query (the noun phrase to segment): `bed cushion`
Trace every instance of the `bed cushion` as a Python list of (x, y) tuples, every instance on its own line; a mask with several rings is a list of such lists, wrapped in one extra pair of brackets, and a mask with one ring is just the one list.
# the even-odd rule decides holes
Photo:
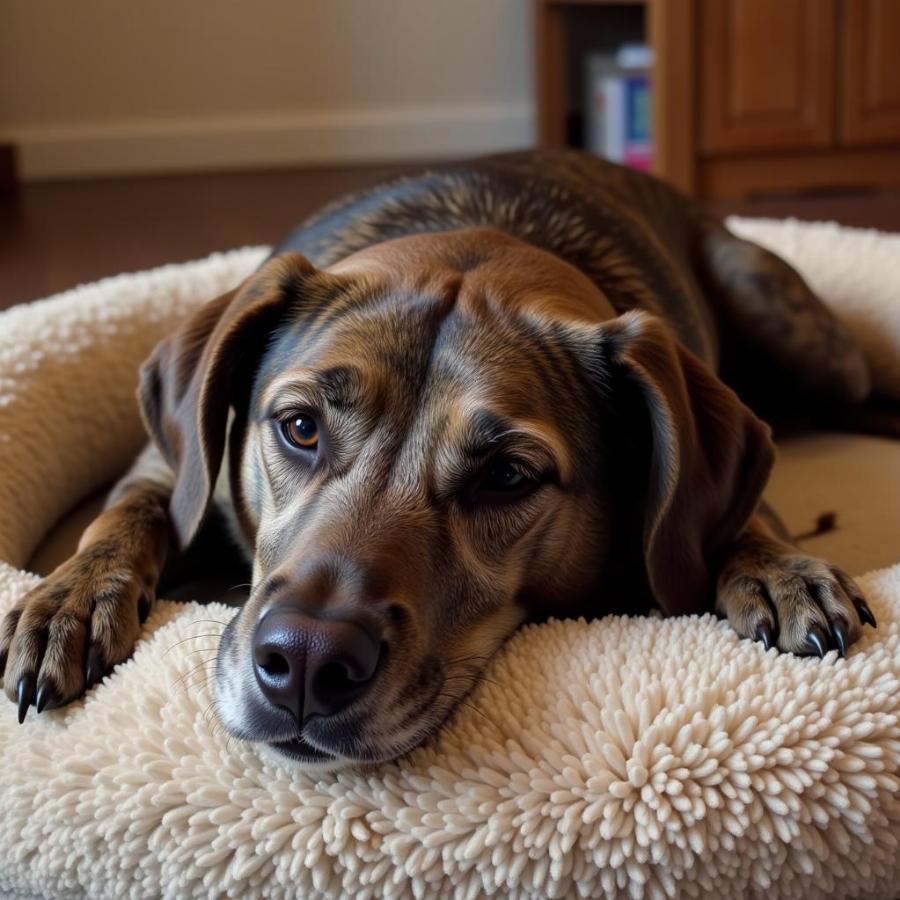
[[(14, 705), (0, 701), (0, 895), (55, 897), (590, 897), (894, 897), (900, 878), (900, 565), (861, 577), (880, 628), (868, 630), (847, 659), (798, 659), (742, 640), (713, 616), (552, 622), (523, 629), (506, 645), (479, 689), (433, 742), (386, 766), (319, 776), (279, 764), (254, 747), (225, 738), (211, 714), (210, 669), (218, 633), (234, 610), (220, 604), (158, 602), (146, 624), (135, 655), (75, 704), (16, 723)], [(56, 520), (120, 473), (144, 439), (132, 398), (136, 366), (154, 342), (193, 306), (233, 285), (261, 259), (263, 249), (248, 249), (194, 263), (112, 279), (0, 315), (0, 560), (0, 613), (38, 579), (22, 569)], [(807, 530), (818, 513), (840, 504), (842, 529), (810, 543), (856, 571), (897, 561), (896, 519), (885, 513), (897, 470), (897, 445), (828, 435), (785, 449), (773, 486), (793, 528)], [(41, 570), (51, 563), (46, 544), (34, 562)]]

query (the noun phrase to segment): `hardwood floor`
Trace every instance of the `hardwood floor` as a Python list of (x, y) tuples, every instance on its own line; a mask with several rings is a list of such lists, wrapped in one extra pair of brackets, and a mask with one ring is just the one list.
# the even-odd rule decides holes
[[(41, 297), (109, 275), (200, 257), (213, 251), (273, 241), (322, 204), (391, 175), (420, 168), (419, 164), (384, 166), (206, 174), (29, 184), (21, 187), (17, 195), (0, 197), (0, 308)], [(900, 231), (900, 191), (869, 193), (862, 192), (778, 198), (738, 203), (718, 203), (711, 207), (717, 214), (739, 213), (745, 215), (837, 220), (844, 224)]]
[(403, 170), (401, 166), (278, 172), (246, 172), (29, 184), (21, 187), (18, 196), (0, 202), (0, 308), (47, 295), (100, 277), (201, 257), (217, 250), (272, 242), (321, 205), (337, 197)]

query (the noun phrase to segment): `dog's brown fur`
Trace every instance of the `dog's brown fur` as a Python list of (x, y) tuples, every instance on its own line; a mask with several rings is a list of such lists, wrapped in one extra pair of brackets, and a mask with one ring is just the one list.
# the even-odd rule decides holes
[[(714, 373), (720, 356), (755, 353), (807, 396), (857, 402), (867, 391), (867, 371), (857, 348), (791, 268), (768, 252), (734, 237), (660, 182), (575, 154), (520, 154), (449, 168), (393, 183), (328, 209), (298, 230), (243, 286), (205, 306), (159, 347), (144, 368), (140, 400), (155, 447), (120, 485), (108, 509), (86, 533), (78, 554), (17, 605), (0, 635), (6, 693), (25, 711), (36, 695), (39, 708), (70, 701), (102, 671), (125, 658), (137, 637), (139, 601), (154, 592), (171, 538), (178, 550), (190, 545), (215, 501), (254, 565), (250, 599), (225, 631), (219, 651), (219, 716), (233, 734), (277, 746), (296, 758), (331, 763), (391, 758), (432, 733), (474, 684), (497, 646), (524, 620), (549, 615), (601, 614), (627, 596), (631, 612), (655, 602), (670, 615), (717, 608), (741, 634), (795, 652), (845, 651), (871, 616), (857, 587), (843, 572), (793, 549), (760, 500), (774, 456), (768, 430)], [(262, 613), (287, 592), (321, 614), (337, 608), (376, 620), (391, 652), (372, 690), (346, 711), (303, 726), (265, 710), (251, 678), (250, 639)], [(312, 456), (288, 452), (280, 441), (277, 423), (301, 411), (318, 421), (321, 447)], [(486, 461), (500, 454), (528, 473), (525, 493), (510, 500), (483, 489)]]

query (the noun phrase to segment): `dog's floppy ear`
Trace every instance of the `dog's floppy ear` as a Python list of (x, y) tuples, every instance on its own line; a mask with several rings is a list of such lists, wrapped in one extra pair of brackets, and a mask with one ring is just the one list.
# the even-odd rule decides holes
[(238, 389), (247, 390), (265, 343), (304, 279), (316, 271), (301, 254), (290, 253), (271, 258), (234, 291), (227, 293), (201, 307), (157, 347), (141, 367), (138, 394), (141, 411), (149, 433), (176, 475), (169, 512), (180, 549), (186, 547), (195, 535), (207, 511), (223, 458), (229, 410)]
[(658, 603), (668, 614), (708, 611), (716, 577), (712, 567), (719, 553), (739, 535), (758, 505), (775, 457), (768, 426), (761, 422), (716, 375), (677, 341), (663, 321), (647, 313), (629, 313), (597, 326), (593, 351), (594, 369), (614, 405), (617, 380), (628, 382), (625, 392), (632, 397), (637, 394), (646, 414), (650, 458), (643, 531), (643, 552), (649, 583)]

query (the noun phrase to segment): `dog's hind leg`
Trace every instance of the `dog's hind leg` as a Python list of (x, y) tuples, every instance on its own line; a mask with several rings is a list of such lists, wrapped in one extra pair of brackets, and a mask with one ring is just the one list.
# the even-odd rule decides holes
[[(813, 293), (798, 273), (779, 257), (754, 243), (738, 238), (717, 222), (705, 219), (699, 230), (695, 246), (695, 266), (719, 319), (726, 347), (730, 345), (740, 355), (742, 367), (753, 367), (752, 376), (767, 376), (769, 384), (807, 397), (817, 404), (833, 403), (854, 404), (863, 402), (869, 391), (868, 367), (860, 349), (849, 332)], [(727, 368), (729, 361), (723, 357), (723, 367)]]

